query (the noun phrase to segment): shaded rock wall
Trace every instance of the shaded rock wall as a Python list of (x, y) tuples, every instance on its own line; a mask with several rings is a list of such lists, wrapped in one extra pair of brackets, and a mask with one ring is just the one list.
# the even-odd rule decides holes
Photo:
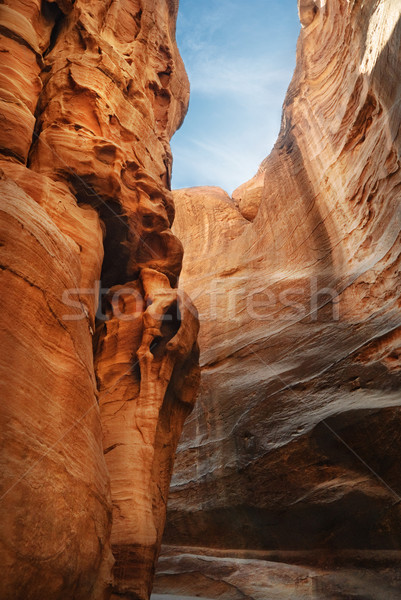
[(175, 289), (181, 268), (182, 246), (170, 229), (175, 214), (170, 188), (171, 158), (169, 140), (186, 113), (189, 91), (185, 71), (174, 41), (177, 1), (123, 0), (118, 2), (7, 0), (0, 5), (1, 95), (0, 169), (3, 204), (1, 253), (3, 301), (2, 383), (6, 400), (2, 405), (1, 564), (0, 596), (5, 599), (102, 599), (110, 581), (114, 555), (113, 588), (120, 597), (148, 599), (153, 567), (160, 543), (175, 448), (185, 417), (191, 410), (198, 379), (196, 336), (198, 327), (196, 313), (188, 299)]
[(401, 8), (398, 1), (299, 2), (302, 27), (297, 50), (297, 66), (284, 103), (281, 132), (274, 148), (253, 179), (234, 192), (233, 199), (217, 187), (179, 190), (174, 193), (177, 215), (174, 229), (186, 248), (181, 283), (197, 304), (201, 318), (200, 338), (202, 377), (200, 401), (185, 427), (177, 458), (170, 498), (165, 543), (191, 547), (269, 549), (312, 551), (329, 558), (336, 549), (400, 549), (401, 361), (400, 270), (401, 230), (401, 79)]
[[(370, 553), (369, 558), (365, 557), (361, 565), (352, 564), (356, 553), (347, 556), (347, 563), (328, 570), (322, 566), (305, 564), (304, 559), (298, 564), (287, 564), (273, 556), (269, 558), (268, 553), (261, 552), (235, 552), (233, 557), (227, 549), (221, 551), (201, 549), (198, 555), (188, 554), (183, 547), (179, 553), (177, 548), (168, 547), (159, 560), (152, 600), (187, 600), (194, 597), (230, 600), (304, 600), (348, 600), (356, 598), (363, 600), (377, 600), (383, 598), (390, 600), (399, 600), (399, 592), (401, 585), (401, 576), (399, 568), (399, 553), (391, 558), (389, 554), (383, 562), (375, 561), (375, 553)], [(251, 558), (245, 555), (252, 554)]]

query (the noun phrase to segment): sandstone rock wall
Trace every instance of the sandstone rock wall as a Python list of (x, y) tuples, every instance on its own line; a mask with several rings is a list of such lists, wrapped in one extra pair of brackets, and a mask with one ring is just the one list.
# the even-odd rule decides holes
[(399, 1), (330, 0), (298, 3), (302, 27), (297, 50), (297, 67), (284, 103), (281, 132), (274, 148), (253, 179), (230, 196), (216, 187), (179, 190), (174, 193), (177, 215), (174, 230), (185, 246), (182, 285), (198, 305), (201, 319), (200, 339), (202, 376), (200, 401), (185, 427), (177, 458), (170, 499), (165, 543), (193, 547), (272, 550), (311, 552), (328, 559), (335, 551), (363, 549), (399, 550), (401, 545), (400, 510), (400, 437), (401, 331), (400, 303), (401, 199), (401, 7)]
[[(1, 93), (0, 169), (3, 202), (1, 255), (3, 301), (2, 384), (4, 388), (2, 450), (1, 534), (0, 539), (2, 572), (0, 596), (5, 599), (99, 599), (113, 578), (112, 589), (121, 597), (147, 599), (164, 523), (166, 499), (176, 445), (184, 418), (191, 410), (198, 379), (196, 335), (198, 327), (196, 313), (188, 299), (175, 289), (182, 262), (182, 245), (169, 229), (175, 215), (170, 188), (171, 160), (169, 140), (185, 115), (189, 93), (187, 77), (174, 40), (177, 1), (123, 0), (116, 2), (7, 0), (0, 5)], [(112, 549), (116, 559), (112, 576)]]
[(207, 599), (223, 598), (227, 600), (297, 600), (348, 600), (356, 598), (363, 600), (399, 600), (399, 592), (401, 585), (401, 576), (399, 568), (399, 554), (394, 553), (392, 565), (388, 556), (385, 562), (375, 560), (375, 552), (370, 553), (369, 560), (365, 556), (359, 566), (354, 564), (355, 552), (347, 557), (346, 565), (336, 565), (335, 569), (304, 563), (305, 557), (297, 564), (288, 564), (267, 552), (236, 551), (231, 553), (225, 550), (198, 549), (199, 555), (188, 554), (188, 548), (176, 549), (169, 547), (159, 560), (152, 600), (185, 600), (196, 597)]

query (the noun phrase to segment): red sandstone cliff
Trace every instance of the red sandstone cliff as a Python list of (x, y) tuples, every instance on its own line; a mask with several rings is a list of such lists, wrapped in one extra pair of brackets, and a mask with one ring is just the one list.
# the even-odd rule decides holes
[[(0, 543), (2, 571), (0, 591), (1, 599), (98, 599), (110, 596), (109, 582), (118, 597), (147, 599), (164, 523), (167, 495), (176, 444), (185, 418), (191, 410), (198, 381), (196, 334), (198, 327), (196, 313), (188, 299), (176, 289), (182, 258), (182, 246), (170, 229), (175, 214), (170, 187), (171, 155), (168, 141), (185, 116), (189, 92), (185, 71), (175, 43), (175, 22), (178, 3), (173, 0), (122, 0), (118, 2), (7, 0), (0, 5), (1, 93), (0, 157), (2, 205), (2, 383), (1, 526)], [(99, 295), (102, 310), (96, 314)]]
[(201, 319), (200, 339), (202, 376), (200, 401), (185, 427), (178, 454), (170, 499), (166, 543), (196, 547), (239, 549), (308, 553), (328, 559), (338, 551), (397, 550), (401, 548), (400, 410), (401, 358), (400, 272), (401, 230), (401, 5), (396, 1), (328, 0), (324, 2), (301, 1), (299, 8), (303, 27), (298, 44), (296, 70), (284, 104), (281, 132), (274, 148), (253, 179), (239, 188), (231, 198), (219, 188), (184, 189), (174, 193), (177, 215), (174, 230), (185, 246), (182, 285), (198, 305)]
[[(197, 383), (196, 313), (186, 295), (176, 290), (182, 257), (181, 238), (186, 250), (182, 283), (200, 307), (203, 378), (200, 402), (186, 428), (173, 485), (166, 541), (220, 555), (218, 559), (166, 556), (161, 562), (160, 582), (175, 593), (260, 599), (266, 592), (332, 599), (339, 591), (336, 582), (319, 584), (325, 572), (260, 564), (248, 556), (312, 556), (325, 562), (344, 550), (352, 557), (372, 548), (377, 558), (400, 547), (400, 277), (400, 8), (397, 0), (300, 0), (301, 33), (296, 71), (285, 102), (280, 140), (253, 180), (240, 187), (231, 199), (219, 188), (176, 191), (176, 237), (169, 231), (175, 213), (169, 187), (171, 160), (168, 140), (185, 115), (189, 87), (174, 41), (176, 1), (122, 0), (118, 2), (10, 0), (1, 4), (1, 133), (3, 354), (0, 362), (5, 401), (2, 406), (1, 598), (43, 600), (120, 598), (147, 599), (160, 542), (175, 446), (184, 420), (191, 410)], [(396, 599), (392, 580), (383, 587), (383, 574), (378, 584), (367, 577), (352, 593)]]

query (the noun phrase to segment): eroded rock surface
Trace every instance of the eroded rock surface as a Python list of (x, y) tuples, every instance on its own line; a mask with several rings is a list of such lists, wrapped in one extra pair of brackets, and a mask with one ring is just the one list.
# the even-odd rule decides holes
[(195, 301), (202, 317), (200, 338), (202, 377), (200, 401), (185, 427), (170, 495), (166, 543), (190, 547), (274, 549), (329, 555), (336, 550), (369, 549), (401, 549), (400, 425), (401, 343), (400, 296), (401, 154), (401, 7), (399, 2), (328, 0), (324, 2), (299, 2), (302, 27), (297, 52), (297, 67), (285, 101), (281, 132), (272, 153), (262, 164), (255, 178), (235, 191), (232, 200), (219, 188), (184, 189), (174, 192), (177, 215), (174, 230), (185, 246), (182, 285)]
[(261, 557), (257, 558), (224, 556), (223, 550), (220, 556), (209, 555), (205, 550), (199, 554), (188, 554), (185, 548), (175, 548), (162, 555), (159, 561), (152, 600), (191, 600), (199, 599), (250, 600), (348, 600), (352, 599), (375, 600), (383, 598), (390, 600), (398, 600), (401, 587), (401, 574), (399, 568), (399, 557), (389, 555), (380, 563), (375, 564), (374, 556), (370, 556), (370, 568), (362, 565), (350, 563), (346, 566), (338, 564), (335, 569), (328, 570), (318, 565), (308, 566), (304, 564), (289, 564), (282, 560), (278, 562)]
[(5, 390), (2, 408), (1, 577), (0, 596), (5, 599), (99, 599), (115, 593), (120, 597), (148, 599), (164, 522), (167, 495), (175, 449), (184, 419), (192, 407), (198, 379), (196, 335), (198, 327), (196, 313), (187, 297), (176, 289), (182, 258), (182, 245), (169, 229), (175, 216), (170, 187), (171, 157), (169, 140), (186, 113), (189, 91), (187, 77), (175, 43), (176, 0), (122, 0), (117, 2), (6, 0), (0, 5), (1, 105), (0, 159), (2, 196), (3, 350), (0, 366)]

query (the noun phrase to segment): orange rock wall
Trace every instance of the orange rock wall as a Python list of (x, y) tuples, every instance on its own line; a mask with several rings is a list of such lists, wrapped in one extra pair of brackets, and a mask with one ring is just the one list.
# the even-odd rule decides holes
[(174, 231), (184, 243), (185, 257), (181, 283), (199, 308), (202, 378), (200, 400), (187, 423), (179, 450), (169, 503), (166, 543), (194, 547), (296, 551), (313, 551), (329, 555), (337, 549), (400, 549), (400, 458), (401, 319), (400, 315), (401, 145), (401, 5), (397, 2), (331, 0), (299, 3), (302, 27), (297, 50), (297, 67), (285, 100), (281, 131), (275, 147), (254, 178), (234, 192), (232, 199), (219, 188), (194, 188), (174, 192), (177, 215)]
[[(3, 568), (0, 591), (1, 598), (100, 599), (116, 591), (120, 597), (148, 599), (150, 591), (153, 565), (160, 543), (175, 449), (184, 419), (191, 409), (197, 385), (197, 315), (188, 299), (175, 289), (181, 268), (182, 246), (169, 229), (175, 215), (170, 188), (171, 158), (169, 139), (186, 114), (189, 92), (187, 77), (174, 41), (177, 1), (123, 0), (118, 2), (10, 0), (0, 4), (1, 100), (0, 162), (2, 195), (3, 351), (0, 365), (6, 402), (2, 404), (1, 560)], [(121, 570), (121, 555), (128, 556)]]

